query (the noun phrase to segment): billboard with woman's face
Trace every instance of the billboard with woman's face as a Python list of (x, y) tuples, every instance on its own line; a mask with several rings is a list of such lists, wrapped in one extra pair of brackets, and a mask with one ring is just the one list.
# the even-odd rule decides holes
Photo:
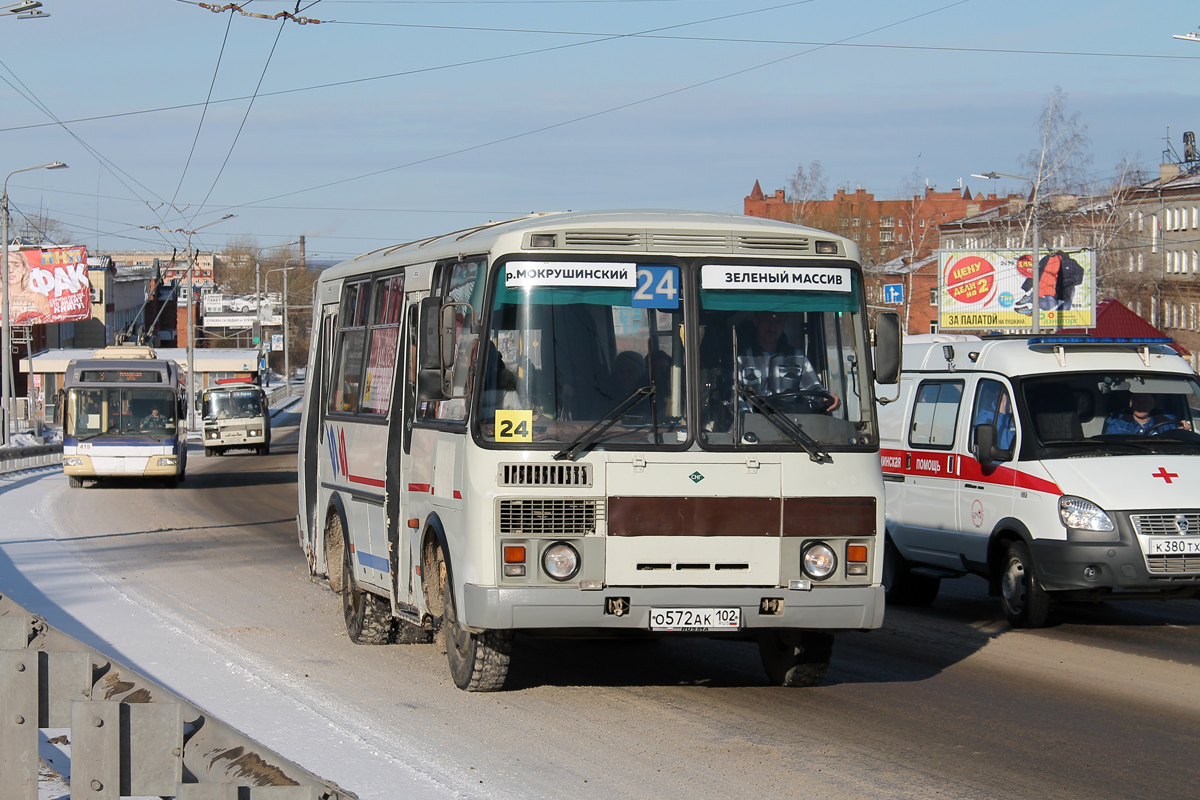
[(12, 325), (32, 325), (86, 320), (91, 318), (91, 288), (88, 277), (86, 248), (81, 246), (49, 249), (9, 250), (8, 271), (9, 304)]

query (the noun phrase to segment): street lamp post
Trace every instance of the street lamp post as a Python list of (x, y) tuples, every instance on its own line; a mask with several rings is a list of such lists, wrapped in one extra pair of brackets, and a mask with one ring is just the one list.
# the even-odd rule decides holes
[(3, 351), (0, 366), (2, 373), (0, 377), (0, 408), (4, 417), (2, 436), (0, 442), (5, 446), (9, 445), (12, 407), (12, 366), (9, 282), (9, 213), (7, 187), (7, 180), (17, 173), (42, 169), (57, 169), (68, 168), (61, 160), (31, 167), (14, 170), (6, 176), (0, 196), (0, 223), (3, 235), (3, 248), (0, 258), (3, 262), (0, 266), (0, 313), (2, 317), (0, 336), (0, 347)]
[(1031, 184), (1030, 201), (1032, 229), (1032, 255), (1033, 259), (1032, 270), (1032, 332), (1035, 337), (1040, 334), (1040, 316), (1041, 312), (1040, 297), (1040, 252), (1039, 225), (1037, 205), (1037, 182), (1031, 178), (992, 171), (988, 173), (972, 174), (972, 177), (995, 180), (1004, 177), (1012, 179), (1027, 181)]
[(269, 282), (269, 275), (273, 272), (283, 272), (282, 310), (283, 324), (284, 379), (285, 389), (285, 397), (290, 397), (291, 392), (290, 383), (289, 325), (288, 314), (288, 275), (291, 269), (296, 268), (287, 266), (289, 262), (296, 260), (295, 258), (289, 258), (284, 261), (284, 266), (280, 268), (269, 270), (265, 282)]

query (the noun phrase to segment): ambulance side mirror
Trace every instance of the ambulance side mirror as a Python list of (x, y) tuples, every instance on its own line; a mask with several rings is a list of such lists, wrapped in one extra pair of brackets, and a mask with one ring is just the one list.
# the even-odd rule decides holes
[(976, 456), (981, 464), (997, 463), (1011, 460), (1013, 456), (1012, 449), (1000, 449), (997, 443), (997, 430), (994, 424), (984, 423), (976, 425), (974, 430), (976, 447)]
[(894, 312), (886, 312), (878, 314), (875, 327), (875, 381), (882, 385), (893, 385), (898, 383), (901, 369), (901, 341), (899, 315)]

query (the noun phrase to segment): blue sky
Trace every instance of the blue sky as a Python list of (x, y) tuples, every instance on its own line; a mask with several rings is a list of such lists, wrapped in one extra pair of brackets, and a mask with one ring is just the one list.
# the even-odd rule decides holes
[[(192, 245), (219, 251), (229, 237), (253, 237), (261, 247), (305, 236), (310, 256), (339, 260), (377, 247), (534, 211), (613, 208), (682, 208), (737, 213), (757, 179), (767, 193), (784, 187), (798, 164), (821, 160), (830, 189), (864, 187), (880, 198), (901, 196), (915, 173), (938, 189), (1021, 190), (1021, 185), (971, 179), (973, 171), (1019, 172), (1020, 157), (1036, 145), (1036, 121), (1049, 93), (1059, 85), (1088, 130), (1094, 172), (1102, 178), (1126, 157), (1155, 173), (1168, 135), (1178, 152), (1184, 130), (1195, 130), (1200, 44), (1171, 38), (1200, 28), (1200, 6), (1192, 2), (1157, 2), (1152, 10), (1125, 2), (940, 0), (832, 0), (741, 2), (714, 0), (441, 0), (300, 0), (305, 24), (210, 11), (185, 0), (43, 0), (46, 20), (0, 19), (0, 173), (61, 159), (70, 170), (23, 172), (8, 180), (15, 227), (23, 213), (43, 213), (64, 223), (75, 243), (100, 251), (185, 247), (184, 233), (230, 213), (237, 216), (197, 232)], [(297, 9), (292, 3), (249, 0), (243, 10), (268, 16)]]

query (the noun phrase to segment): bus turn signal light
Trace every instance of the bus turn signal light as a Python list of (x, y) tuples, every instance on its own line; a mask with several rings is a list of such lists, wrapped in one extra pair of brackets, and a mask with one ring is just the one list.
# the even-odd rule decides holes
[(864, 545), (848, 545), (846, 552), (846, 560), (849, 562), (866, 562), (868, 559), (867, 552), (868, 548)]
[(526, 548), (522, 545), (505, 545), (503, 549), (504, 553), (504, 562), (507, 564), (523, 564), (526, 559)]

